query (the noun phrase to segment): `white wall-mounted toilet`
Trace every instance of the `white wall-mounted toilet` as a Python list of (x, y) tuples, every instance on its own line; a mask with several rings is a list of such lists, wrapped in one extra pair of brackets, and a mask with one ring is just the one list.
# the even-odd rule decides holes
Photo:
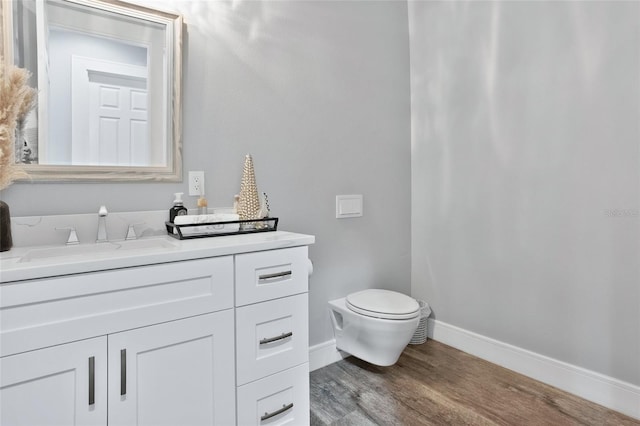
[(393, 291), (377, 289), (370, 289), (350, 294), (346, 297), (329, 302), (337, 348), (354, 356), (370, 363), (382, 366), (393, 365), (409, 342), (418, 326), (420, 318), (420, 310), (418, 302), (409, 296)]

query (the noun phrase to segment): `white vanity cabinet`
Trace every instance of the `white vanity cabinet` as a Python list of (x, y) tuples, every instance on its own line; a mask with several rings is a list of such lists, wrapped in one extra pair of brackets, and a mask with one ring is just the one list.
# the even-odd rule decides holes
[(2, 324), (2, 354), (13, 353), (0, 359), (1, 378), (0, 393), (0, 425), (88, 424), (119, 425), (233, 424), (235, 420), (234, 402), (235, 378), (229, 367), (234, 365), (233, 256), (123, 269), (3, 284), (0, 303)]
[(0, 424), (5, 425), (155, 425), (225, 425), (234, 423), (233, 403), (234, 377), (228, 365), (233, 365), (233, 330), (228, 326), (233, 320), (233, 310), (224, 311), (55, 346), (0, 358), (2, 398)]
[(46, 265), (39, 269), (5, 263), (0, 290), (0, 425), (190, 425), (309, 424), (308, 365), (308, 244), (313, 243), (313, 236), (275, 232), (270, 235), (177, 242), (173, 250), (139, 257), (132, 266), (132, 256), (93, 260), (88, 271), (73, 259), (59, 269)]
[(308, 285), (309, 264), (307, 246), (286, 249), (236, 255), (236, 355), (237, 361), (236, 378), (238, 386), (237, 397), (237, 417), (239, 425), (302, 425), (309, 424)]

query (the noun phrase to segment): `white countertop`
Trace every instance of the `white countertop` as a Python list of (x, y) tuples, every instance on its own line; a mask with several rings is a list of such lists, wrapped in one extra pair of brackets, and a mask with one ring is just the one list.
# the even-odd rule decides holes
[[(43, 249), (45, 246), (19, 247), (0, 254), (0, 284), (8, 283), (32, 279), (98, 271), (203, 258), (237, 254), (238, 253), (293, 247), (314, 244), (315, 236), (282, 231), (181, 240), (166, 235), (149, 237), (148, 239), (158, 239), (166, 241), (165, 247), (155, 247), (121, 251), (115, 250), (90, 254), (78, 254), (78, 249), (74, 250), (74, 255), (53, 257), (27, 261), (23, 259), (30, 251)], [(82, 244), (73, 247), (83, 247)]]

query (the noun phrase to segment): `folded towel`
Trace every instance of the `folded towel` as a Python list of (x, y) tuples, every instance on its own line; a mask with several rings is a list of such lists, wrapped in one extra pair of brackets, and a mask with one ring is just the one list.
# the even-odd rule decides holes
[(175, 217), (174, 222), (177, 225), (209, 223), (222, 222), (235, 221), (239, 220), (239, 214), (207, 214), (205, 215), (184, 215)]
[[(182, 234), (186, 236), (202, 234), (227, 233), (237, 232), (240, 227), (240, 223), (219, 223), (222, 222), (239, 221), (239, 214), (208, 214), (206, 215), (184, 215), (175, 217), (174, 222), (177, 225), (181, 225), (204, 224), (201, 226), (194, 226), (181, 228)], [(176, 228), (173, 233), (177, 233)], [(215, 225), (211, 223), (216, 223)]]

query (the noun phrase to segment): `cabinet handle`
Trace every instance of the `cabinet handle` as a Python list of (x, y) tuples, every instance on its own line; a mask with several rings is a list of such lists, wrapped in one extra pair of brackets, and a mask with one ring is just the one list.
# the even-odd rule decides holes
[(90, 405), (95, 405), (95, 358), (96, 357), (92, 356), (88, 358), (89, 364), (89, 382), (88, 403)]
[(122, 349), (120, 352), (121, 371), (120, 378), (121, 379), (120, 394), (121, 396), (126, 395), (126, 349)]
[(260, 420), (263, 421), (278, 415), (284, 412), (293, 408), (295, 404), (291, 403), (287, 405), (283, 405), (283, 407), (282, 408), (277, 410), (270, 413), (264, 412), (266, 413), (262, 416), (261, 416)]
[(283, 278), (292, 276), (292, 272), (293, 271), (289, 270), (287, 271), (286, 271), (274, 273), (259, 275), (259, 281), (265, 281), (278, 278)]
[(264, 338), (259, 341), (259, 345), (271, 343), (276, 341), (285, 339), (292, 336), (293, 335), (292, 331), (287, 333), (283, 333), (279, 336), (268, 338)]

